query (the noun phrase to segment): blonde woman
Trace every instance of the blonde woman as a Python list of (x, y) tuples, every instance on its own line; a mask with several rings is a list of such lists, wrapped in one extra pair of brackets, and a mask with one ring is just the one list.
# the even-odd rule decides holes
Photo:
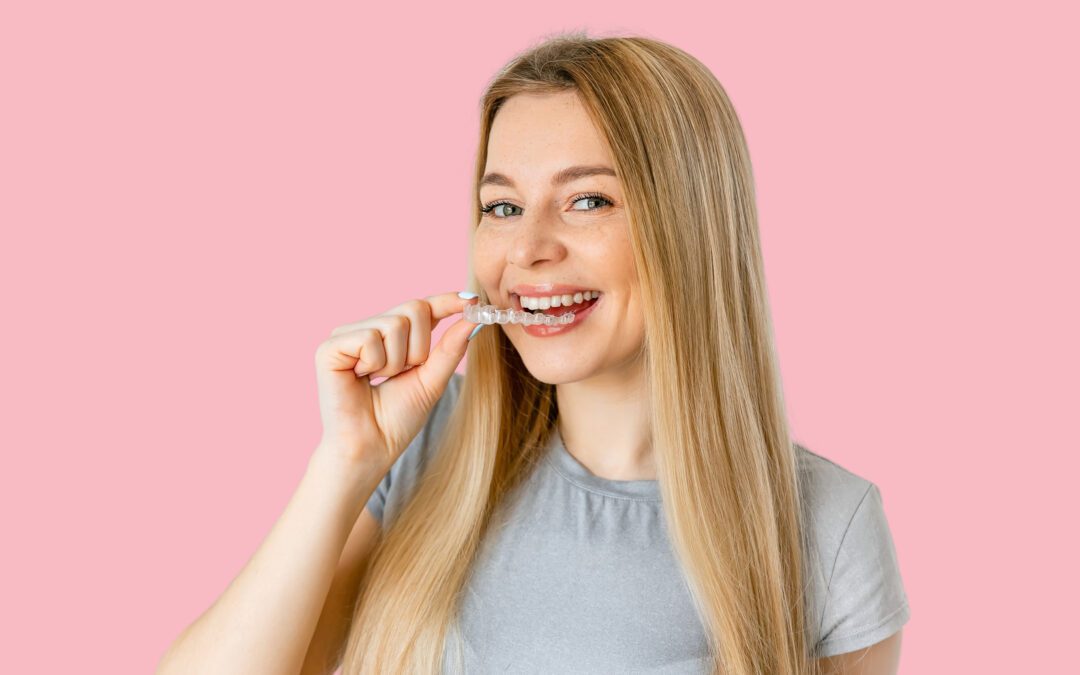
[[(789, 437), (767, 303), (750, 160), (737, 116), (721, 85), (700, 62), (675, 47), (644, 37), (605, 37), (564, 33), (520, 54), (494, 78), (483, 97), (471, 244), (472, 292), (436, 294), (335, 329), (315, 354), (324, 435), (290, 504), (264, 543), (222, 596), (177, 639), (161, 662), (158, 673), (363, 673), (727, 673), (732, 675), (830, 673), (895, 674), (908, 605), (877, 486), (793, 442)], [(575, 311), (574, 322), (553, 326), (454, 322), (432, 347), (432, 327), (471, 303), (551, 314)], [(464, 376), (453, 371), (471, 348)]]

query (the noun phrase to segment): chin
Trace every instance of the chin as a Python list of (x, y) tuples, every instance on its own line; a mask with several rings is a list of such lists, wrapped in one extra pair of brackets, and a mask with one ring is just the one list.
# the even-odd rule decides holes
[(579, 363), (551, 363), (545, 362), (539, 363), (523, 358), (523, 362), (531, 375), (540, 382), (551, 385), (558, 385), (581, 381), (589, 378), (594, 374), (595, 370), (592, 366)]

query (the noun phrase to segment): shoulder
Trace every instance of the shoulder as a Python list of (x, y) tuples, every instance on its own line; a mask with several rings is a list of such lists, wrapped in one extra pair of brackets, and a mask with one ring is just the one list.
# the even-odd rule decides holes
[(829, 459), (796, 443), (800, 483), (803, 493), (803, 507), (813, 546), (809, 556), (816, 603), (814, 619), (820, 655), (825, 656), (852, 651), (871, 645), (895, 633), (907, 620), (910, 614), (891, 531), (885, 514), (883, 496), (876, 484)]
[(834, 548), (840, 543), (853, 515), (876, 487), (874, 483), (831, 460), (799, 444), (795, 444), (798, 470), (804, 510), (811, 523), (819, 545)]

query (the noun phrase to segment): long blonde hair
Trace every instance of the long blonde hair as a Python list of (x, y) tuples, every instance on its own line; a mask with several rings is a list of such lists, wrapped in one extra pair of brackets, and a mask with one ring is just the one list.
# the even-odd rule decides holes
[[(608, 144), (622, 185), (645, 321), (644, 358), (652, 411), (653, 446), (668, 532), (710, 643), (717, 673), (799, 675), (816, 672), (805, 593), (809, 542), (800, 497), (796, 452), (789, 435), (767, 301), (750, 158), (740, 123), (722, 86), (702, 63), (676, 47), (645, 37), (590, 38), (579, 32), (552, 36), (516, 57), (492, 79), (481, 101), (481, 135), (475, 173), (473, 223), (480, 222), (478, 186), (486, 165), (488, 136), (501, 103), (514, 94), (575, 91)], [(557, 419), (555, 388), (532, 377), (502, 330), (481, 331), (472, 342), (458, 401), (438, 442), (438, 449), (401, 513), (382, 535), (364, 571), (343, 662), (344, 673), (439, 673), (449, 626), (491, 516), (505, 495), (528, 476)], [(472, 274), (472, 288), (489, 301)]]

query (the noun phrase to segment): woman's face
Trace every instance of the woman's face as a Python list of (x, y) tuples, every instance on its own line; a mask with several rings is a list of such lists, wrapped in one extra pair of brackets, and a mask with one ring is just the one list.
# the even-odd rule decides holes
[[(621, 184), (613, 174), (614, 163), (603, 139), (574, 92), (551, 94), (518, 94), (506, 100), (494, 119), (480, 194), (481, 205), (493, 207), (482, 215), (473, 237), (473, 263), (476, 274), (492, 305), (521, 309), (519, 296), (546, 297), (587, 290), (601, 292), (589, 312), (566, 329), (535, 336), (548, 328), (499, 323), (533, 377), (550, 384), (580, 381), (603, 374), (621, 378), (621, 370), (632, 363), (642, 346), (644, 329)], [(573, 167), (606, 168), (608, 172), (572, 175), (557, 181), (560, 172)], [(543, 313), (564, 311), (553, 307)], [(537, 288), (522, 290), (520, 284)]]

